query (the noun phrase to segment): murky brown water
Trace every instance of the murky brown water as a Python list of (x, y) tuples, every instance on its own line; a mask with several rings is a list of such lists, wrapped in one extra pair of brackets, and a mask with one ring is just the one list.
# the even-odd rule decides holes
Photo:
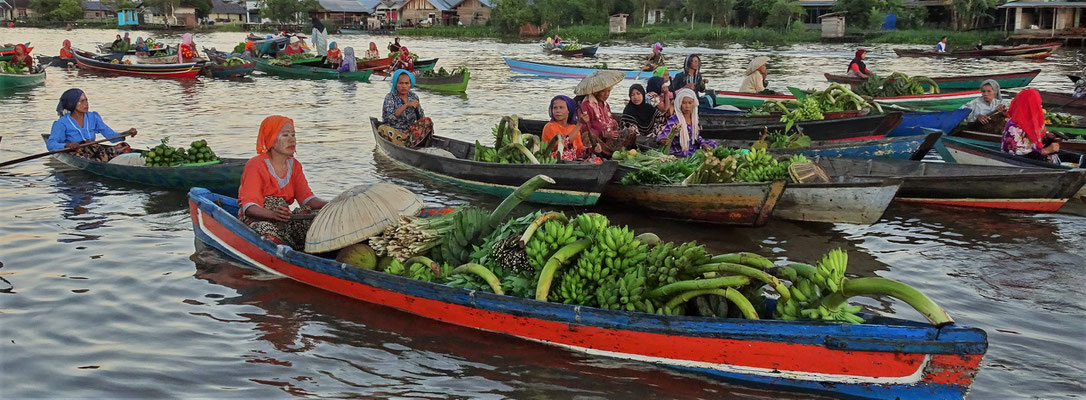
[[(807, 398), (799, 395), (734, 386), (639, 364), (585, 356), (511, 338), (441, 324), (253, 272), (195, 251), (184, 195), (99, 179), (45, 158), (0, 171), (0, 398), (101, 397), (360, 397), (561, 398)], [(809, 262), (835, 246), (850, 251), (853, 273), (899, 279), (925, 291), (962, 324), (984, 328), (991, 345), (971, 394), (973, 398), (1075, 398), (1085, 392), (1086, 349), (1081, 340), (1086, 331), (1084, 218), (1059, 214), (1038, 215), (894, 205), (879, 223), (869, 226), (775, 222), (755, 230), (657, 221), (613, 207), (598, 208), (614, 220), (676, 240), (700, 240), (717, 252), (742, 250)], [(184, 142), (205, 138), (221, 157), (250, 157), (258, 124), (268, 114), (284, 114), (297, 120), (300, 158), (316, 191), (327, 199), (356, 184), (388, 180), (420, 193), (430, 204), (497, 203), (496, 199), (427, 181), (376, 155), (367, 117), (377, 115), (389, 83), (288, 80), (258, 75), (247, 81), (182, 81), (111, 77), (51, 69), (45, 86), (0, 95), (5, 117), (0, 161), (44, 150), (38, 134), (49, 132), (59, 94), (72, 86), (86, 90), (92, 107), (115, 129), (140, 128), (134, 145), (151, 146), (165, 134)], [(589, 65), (605, 60), (612, 67), (633, 66), (648, 44), (614, 45), (600, 50), (599, 60), (558, 59), (543, 55), (535, 44), (408, 38), (405, 43), (425, 57), (440, 57), (439, 66), (470, 65), (473, 78), (466, 97), (419, 92), (423, 106), (441, 134), (467, 139), (485, 139), (500, 116), (510, 114), (541, 118), (552, 95), (570, 92), (577, 81), (515, 75), (500, 61), (502, 56)], [(688, 51), (704, 53), (705, 74), (716, 88), (736, 89), (748, 59), (769, 52), (771, 88), (824, 86), (823, 72), (843, 71), (855, 49), (848, 45), (801, 45), (771, 49), (667, 47), (675, 66)], [(869, 66), (880, 71), (958, 74), (1041, 68), (1035, 87), (1070, 90), (1065, 74), (1082, 70), (1084, 53), (1063, 49), (1045, 63), (897, 59), (887, 46), (870, 46)], [(33, 42), (37, 53), (54, 54), (65, 37), (80, 47), (113, 39), (114, 31), (0, 29), (0, 42)], [(196, 35), (198, 45), (232, 48), (245, 34)], [(901, 303), (865, 302), (882, 314), (921, 319)], [(338, 36), (332, 39), (361, 50), (373, 39), (383, 49), (390, 37)], [(611, 96), (614, 109), (624, 103), (624, 88)]]

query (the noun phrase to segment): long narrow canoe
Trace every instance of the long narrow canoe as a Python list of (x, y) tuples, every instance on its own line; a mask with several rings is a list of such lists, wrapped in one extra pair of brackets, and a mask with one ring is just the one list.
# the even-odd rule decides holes
[(465, 71), (463, 74), (453, 75), (446, 77), (426, 77), (421, 75), (416, 78), (416, 86), (425, 89), (447, 93), (462, 93), (466, 91), (470, 77), (470, 71)]
[[(506, 57), (505, 61), (512, 71), (517, 72), (548, 77), (569, 78), (583, 78), (598, 70), (603, 70), (618, 71), (624, 73), (627, 79), (634, 79), (640, 76), (646, 78), (653, 76), (651, 72), (644, 72), (637, 70), (605, 69), (586, 67), (570, 66), (555, 64), (532, 62), (514, 59)], [(680, 71), (676, 70), (668, 72), (673, 78)]]
[[(1002, 135), (991, 133), (975, 131), (964, 130), (956, 133), (954, 136), (967, 139), (970, 139), (993, 143), (1002, 143)], [(1080, 138), (1075, 138), (1068, 140), (1064, 140), (1060, 142), (1060, 149), (1075, 152), (1086, 153), (1086, 139)]]
[(432, 58), (434, 59), (419, 60), (414, 63), (415, 72), (421, 72), (433, 70), (439, 58)]
[(76, 64), (76, 60), (73, 58), (67, 59), (61, 58), (57, 56), (44, 56), (40, 55), (37, 56), (38, 64), (44, 66), (67, 67), (69, 64), (74, 66)]
[(1058, 125), (1046, 125), (1046, 130), (1050, 132), (1060, 133), (1073, 137), (1071, 138), (1079, 137), (1086, 138), (1086, 126)]
[(541, 46), (547, 53), (557, 55), (576, 57), (594, 57), (598, 49), (599, 44), (583, 46), (582, 48), (574, 50), (570, 50), (559, 48), (547, 43), (542, 43)]
[(95, 72), (113, 74), (158, 78), (195, 78), (205, 63), (203, 62), (172, 64), (134, 64), (112, 63), (94, 54), (76, 49), (74, 52), (79, 68)]
[[(241, 176), (247, 159), (221, 158), (221, 163), (208, 165), (165, 167), (137, 166), (114, 163), (107, 163), (82, 157), (69, 153), (57, 153), (52, 156), (59, 161), (72, 167), (96, 175), (146, 186), (174, 190), (188, 190), (195, 187), (206, 188), (221, 194), (236, 196), (241, 180)], [(42, 134), (43, 141), (49, 136)]]
[[(743, 112), (723, 114), (707, 114), (703, 113), (703, 109), (699, 107), (699, 123), (702, 128), (711, 128), (738, 125), (753, 125), (779, 122), (782, 116), (781, 112), (765, 115), (753, 115)], [(848, 111), (824, 113), (824, 120), (861, 117), (870, 114), (870, 110), (867, 109), (863, 110), (852, 110)], [(613, 113), (616, 120), (621, 117), (621, 113)]]
[[(834, 397), (886, 399), (964, 398), (976, 375), (988, 346), (984, 330), (951, 324), (939, 327), (914, 321), (860, 314), (867, 322), (861, 325), (807, 321), (752, 320), (656, 315), (563, 304), (462, 289), (361, 268), (293, 250), (264, 239), (237, 219), (237, 200), (198, 189), (189, 191), (189, 207), (195, 236), (197, 240), (254, 269), (289, 278), (314, 287), (449, 324), (501, 334), (593, 356), (648, 363), (727, 382), (738, 382), (781, 390), (824, 393)], [(767, 308), (776, 303), (767, 299)]]
[[(884, 137), (901, 123), (902, 117), (901, 113), (889, 113), (860, 117), (829, 120), (798, 121), (795, 125), (814, 141), (833, 140), (852, 140), (875, 139)], [(731, 126), (716, 128), (704, 128), (700, 131), (700, 135), (709, 139), (732, 140), (756, 140), (761, 137), (764, 132), (783, 131), (786, 123), (776, 122), (766, 124)]]
[(924, 112), (907, 112), (903, 113), (902, 122), (892, 131), (886, 137), (910, 136), (924, 133), (924, 129), (932, 129), (947, 133), (954, 132), (957, 127), (961, 124), (971, 111), (968, 109), (955, 109), (955, 110)]
[(649, 211), (649, 215), (679, 220), (720, 224), (757, 227), (764, 225), (772, 214), (785, 186), (784, 181), (761, 183), (734, 183), (691, 185), (624, 185), (618, 182), (624, 174), (616, 174), (616, 179), (604, 189), (605, 201), (627, 204), (642, 210)]
[(936, 144), (936, 149), (945, 161), (963, 164), (995, 166), (1006, 166), (1061, 169), (1070, 169), (1074, 166), (1082, 166), (1086, 160), (1084, 154), (1061, 150), (1059, 154), (1062, 163), (1071, 165), (1055, 164), (1044, 161), (1014, 155), (1000, 151), (1000, 144), (977, 140), (951, 137), (945, 137)]
[[(938, 110), (951, 110), (959, 108), (968, 102), (980, 96), (979, 90), (959, 92), (876, 98), (874, 100), (879, 103), (919, 109)], [(715, 91), (714, 96), (715, 106), (724, 105), (730, 105), (741, 108), (751, 108), (761, 106), (766, 100), (795, 100), (792, 95), (767, 95), (727, 91)]]
[[(942, 135), (940, 131), (931, 131), (918, 135), (874, 139), (835, 141), (813, 141), (809, 147), (768, 149), (768, 152), (776, 156), (788, 156), (796, 154), (800, 154), (810, 158), (819, 157), (838, 157), (862, 159), (920, 160), (931, 150)], [(749, 148), (752, 142), (737, 140), (719, 140), (717, 145), (731, 148)]]
[(1064, 170), (934, 162), (877, 160), (861, 160), (838, 158), (820, 158), (815, 161), (831, 175), (842, 176), (901, 177), (904, 181), (897, 193), (896, 201), (977, 208), (1051, 212), (1058, 210), (1086, 184), (1086, 170)]
[(862, 224), (872, 224), (878, 221), (894, 198), (904, 180), (900, 178), (859, 178), (843, 176), (832, 176), (830, 183), (787, 183), (783, 192), (772, 214), (773, 218), (799, 221)]
[[(134, 44), (125, 52), (115, 52), (111, 47), (112, 42), (111, 42), (107, 44), (99, 44), (95, 47), (97, 47), (101, 53), (117, 53), (123, 55), (134, 55), (136, 52)], [(163, 44), (159, 44), (154, 48), (150, 48), (148, 51), (152, 53), (160, 51), (170, 51), (170, 47)], [(176, 49), (173, 49), (174, 54), (176, 54)]]
[(38, 85), (45, 82), (46, 76), (45, 68), (40, 65), (37, 65), (33, 73), (25, 74), (14, 74), (0, 73), (0, 90), (32, 86)]
[(273, 64), (269, 60), (262, 58), (257, 58), (255, 61), (257, 70), (273, 75), (290, 78), (315, 79), (335, 79), (350, 80), (364, 82), (369, 82), (369, 78), (373, 72), (372, 70), (362, 70), (354, 72), (340, 72), (334, 69), (318, 67), (295, 65), (285, 66)]
[(393, 61), (393, 57), (386, 57), (370, 60), (358, 61), (358, 69), (372, 69), (381, 70), (385, 69), (390, 66)]
[(1055, 112), (1060, 112), (1067, 113), (1079, 116), (1086, 117), (1086, 98), (1075, 98), (1068, 94), (1046, 91), (1039, 91), (1042, 98), (1042, 103), (1048, 111)]
[[(956, 91), (974, 91), (979, 89), (982, 82), (991, 79), (997, 81), (1002, 89), (1024, 87), (1028, 86), (1041, 71), (1039, 68), (1029, 71), (983, 75), (947, 76), (934, 76), (930, 78), (937, 83), (941, 92)], [(828, 81), (856, 86), (862, 84), (866, 79), (853, 76), (826, 73), (824, 75)], [(930, 89), (927, 84), (924, 89)]]
[(930, 50), (900, 49), (894, 49), (894, 52), (900, 57), (939, 57), (962, 58), (1014, 57), (1027, 58), (1042, 58), (1046, 57), (1059, 48), (1062, 44), (1058, 42), (1053, 42), (1037, 45), (1023, 45), (1012, 47), (1006, 47), (992, 48), (980, 50), (968, 50), (941, 52)]
[(546, 204), (583, 206), (595, 204), (601, 195), (604, 187), (615, 173), (618, 164), (610, 160), (600, 164), (585, 163), (529, 164), (504, 164), (474, 161), (474, 144), (437, 136), (430, 138), (429, 146), (452, 153), (450, 157), (397, 145), (381, 137), (377, 132), (379, 121), (371, 117), (371, 124), (378, 149), (392, 159), (429, 178), (504, 198), (521, 184), (535, 175), (542, 174), (552, 177), (556, 183), (536, 191), (527, 200), (531, 202)]

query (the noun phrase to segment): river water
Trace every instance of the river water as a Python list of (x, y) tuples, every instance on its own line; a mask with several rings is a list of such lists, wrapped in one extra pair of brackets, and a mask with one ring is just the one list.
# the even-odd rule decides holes
[[(0, 398), (325, 397), (528, 398), (806, 398), (810, 396), (723, 383), (642, 364), (586, 356), (512, 338), (445, 325), (254, 272), (206, 252), (195, 253), (185, 195), (104, 180), (44, 158), (0, 171)], [(699, 240), (714, 252), (753, 251), (775, 258), (812, 262), (833, 247), (848, 250), (852, 274), (898, 279), (925, 291), (961, 324), (983, 328), (991, 344), (970, 395), (974, 398), (1073, 398), (1085, 394), (1086, 344), (1085, 218), (1061, 214), (1031, 214), (893, 205), (878, 223), (868, 226), (773, 221), (758, 229), (667, 222), (607, 206), (594, 209), (639, 231), (652, 231), (669, 240)], [(39, 135), (49, 131), (59, 95), (71, 86), (86, 90), (91, 106), (116, 130), (139, 127), (133, 146), (150, 147), (167, 134), (181, 145), (202, 138), (222, 157), (252, 157), (257, 127), (265, 115), (284, 114), (296, 120), (300, 159), (316, 192), (327, 199), (354, 185), (379, 181), (398, 183), (422, 195), (428, 204), (497, 204), (497, 199), (427, 181), (376, 155), (367, 117), (378, 116), (388, 81), (356, 82), (286, 80), (259, 74), (247, 81), (200, 80), (185, 81), (111, 77), (51, 68), (45, 85), (0, 95), (5, 124), (0, 161), (45, 150)], [(445, 69), (467, 64), (473, 72), (466, 97), (418, 92), (440, 135), (486, 140), (500, 116), (514, 114), (542, 119), (551, 96), (571, 92), (577, 80), (543, 79), (511, 73), (501, 56), (588, 65), (603, 61), (614, 67), (632, 67), (649, 46), (644, 43), (611, 45), (600, 50), (598, 60), (551, 59), (533, 43), (410, 38), (403, 42), (425, 58), (439, 57)], [(807, 44), (776, 48), (667, 46), (670, 65), (677, 68), (683, 53), (703, 53), (704, 74), (713, 88), (736, 89), (750, 57), (770, 54), (770, 88), (826, 86), (821, 74), (844, 70), (855, 47), (851, 45)], [(869, 66), (875, 70), (938, 75), (1043, 69), (1033, 86), (1069, 92), (1071, 84), (1063, 74), (1080, 72), (1086, 54), (1065, 48), (1041, 63), (895, 58), (889, 46), (870, 46)], [(0, 30), (0, 43), (32, 41), (38, 54), (55, 54), (66, 37), (79, 47), (113, 39), (114, 30), (65, 31), (14, 28)], [(923, 319), (901, 302), (863, 301), (873, 313)], [(197, 34), (197, 45), (231, 49), (244, 33)], [(391, 37), (333, 36), (334, 40), (362, 51), (372, 39), (383, 49)], [(612, 108), (621, 109), (625, 88), (612, 94)], [(179, 35), (155, 35), (173, 44)]]

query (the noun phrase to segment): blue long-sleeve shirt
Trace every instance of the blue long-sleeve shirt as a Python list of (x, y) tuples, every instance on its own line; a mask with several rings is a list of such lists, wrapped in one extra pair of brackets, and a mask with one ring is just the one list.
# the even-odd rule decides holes
[[(65, 115), (61, 117), (53, 123), (49, 137), (46, 144), (49, 151), (53, 151), (61, 149), (68, 143), (79, 142), (86, 140), (95, 140), (97, 134), (101, 134), (105, 138), (113, 138), (118, 136), (118, 133), (105, 124), (97, 112), (87, 112), (84, 115), (82, 128), (70, 115)], [(118, 142), (123, 138), (118, 138), (112, 142)]]

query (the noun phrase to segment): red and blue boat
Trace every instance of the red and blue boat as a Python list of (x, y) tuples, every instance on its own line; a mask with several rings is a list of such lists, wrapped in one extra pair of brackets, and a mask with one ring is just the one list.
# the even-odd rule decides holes
[(78, 67), (82, 69), (100, 73), (125, 75), (156, 78), (195, 78), (204, 66), (206, 61), (171, 64), (133, 64), (115, 63), (95, 54), (76, 49), (74, 52)]
[[(624, 73), (627, 79), (648, 78), (652, 76), (652, 71), (628, 70), (605, 68), (582, 67), (547, 63), (533, 62), (513, 59), (506, 57), (505, 61), (512, 71), (547, 77), (568, 78), (583, 78), (598, 70), (618, 71)], [(673, 70), (668, 72), (672, 78), (679, 73), (679, 70)]]
[(361, 268), (293, 250), (264, 239), (237, 219), (237, 200), (195, 187), (188, 193), (191, 216), (196, 239), (246, 265), (325, 290), (451, 324), (518, 337), (592, 355), (645, 362), (674, 369), (704, 374), (714, 378), (783, 390), (823, 393), (844, 397), (886, 399), (955, 399), (965, 397), (988, 347), (985, 331), (950, 323), (943, 326), (864, 314), (866, 324), (853, 324), (672, 316), (616, 311), (480, 292), (406, 278)]

